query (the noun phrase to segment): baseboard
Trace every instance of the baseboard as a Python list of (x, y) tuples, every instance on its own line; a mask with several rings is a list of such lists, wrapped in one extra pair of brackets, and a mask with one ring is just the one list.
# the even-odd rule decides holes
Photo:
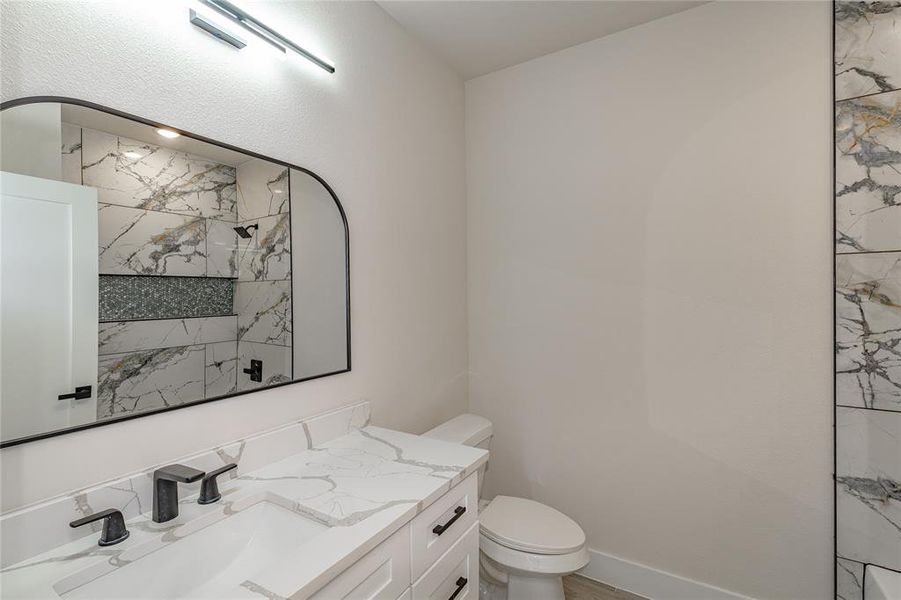
[(652, 600), (751, 600), (749, 597), (640, 564), (594, 550), (589, 549), (590, 563), (578, 573), (583, 576)]

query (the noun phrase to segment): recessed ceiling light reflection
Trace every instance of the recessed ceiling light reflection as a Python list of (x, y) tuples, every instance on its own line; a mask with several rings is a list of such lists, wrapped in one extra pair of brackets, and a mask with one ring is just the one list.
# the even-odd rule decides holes
[(161, 129), (156, 130), (159, 135), (166, 138), (173, 139), (181, 136), (179, 133), (175, 131), (167, 129)]
[(140, 159), (144, 157), (141, 153), (133, 151), (127, 151), (123, 153), (124, 156), (133, 159)]

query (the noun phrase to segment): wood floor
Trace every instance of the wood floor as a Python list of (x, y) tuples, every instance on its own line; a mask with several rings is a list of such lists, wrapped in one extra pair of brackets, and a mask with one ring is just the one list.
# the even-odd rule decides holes
[(564, 589), (566, 600), (646, 600), (644, 598), (625, 591), (614, 588), (578, 575), (571, 575), (563, 578)]

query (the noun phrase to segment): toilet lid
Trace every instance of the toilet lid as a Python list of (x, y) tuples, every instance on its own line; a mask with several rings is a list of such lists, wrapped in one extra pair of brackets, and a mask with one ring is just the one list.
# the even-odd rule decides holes
[(586, 543), (585, 534), (577, 523), (562, 513), (546, 505), (527, 499), (497, 495), (479, 515), (481, 533), (499, 544), (511, 549), (538, 554), (565, 554), (577, 551)]

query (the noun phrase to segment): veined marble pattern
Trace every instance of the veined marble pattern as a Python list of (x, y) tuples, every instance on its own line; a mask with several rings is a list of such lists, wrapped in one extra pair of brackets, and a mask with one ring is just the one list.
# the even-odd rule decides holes
[(206, 234), (207, 251), (206, 274), (210, 277), (217, 277), (238, 278), (238, 236), (234, 228), (236, 224), (218, 220), (206, 219), (207, 235)]
[(206, 273), (206, 228), (204, 219), (98, 203), (99, 221), (99, 257), (101, 274), (182, 275), (203, 277)]
[[(285, 346), (244, 341), (240, 341), (237, 346), (238, 350), (238, 374), (237, 383), (238, 391), (242, 391), (292, 381), (293, 359), (291, 346)], [(251, 368), (250, 360), (261, 360), (263, 364), (263, 373), (262, 382), (251, 381), (249, 375), (243, 373), (243, 368)]]
[(205, 397), (209, 398), (234, 393), (237, 389), (238, 366), (237, 355), (238, 342), (234, 341), (207, 344), (205, 350)]
[(238, 203), (237, 214), (241, 220), (253, 219), (266, 216), (289, 212), (290, 208), (289, 187), (289, 173), (286, 167), (258, 159), (254, 159), (238, 165), (236, 175), (238, 194)]
[(208, 217), (231, 221), (236, 221), (236, 169), (198, 156), (175, 151), (148, 143), (136, 141), (89, 129), (83, 129), (83, 184), (97, 188), (99, 202), (137, 208), (169, 212), (198, 217)]
[(98, 363), (97, 418), (102, 419), (159, 408), (174, 406), (204, 398), (205, 353), (203, 344), (101, 356)]
[(81, 185), (82, 183), (82, 153), (81, 128), (77, 126), (66, 123), (62, 123), (61, 133), (62, 174), (62, 180), (66, 182)]
[(863, 600), (864, 565), (861, 563), (842, 558), (837, 558), (837, 577), (836, 600)]
[(840, 255), (836, 256), (836, 347), (837, 359), (836, 385), (836, 403), (843, 405), (901, 411), (901, 253), (878, 253), (874, 254)]
[(836, 99), (843, 99), (893, 90), (901, 87), (901, 52), (898, 41), (901, 37), (901, 2), (891, 0), (876, 2), (853, 2), (839, 1), (835, 3), (835, 59)]
[(839, 407), (836, 420), (837, 458), (836, 486), (837, 490), (838, 554), (842, 557), (864, 563), (871, 563), (897, 570), (901, 568), (901, 413)]
[(99, 355), (130, 352), (137, 350), (145, 350), (228, 341), (235, 343), (237, 332), (237, 318), (233, 316), (217, 317), (113, 322), (101, 323), (99, 327)]
[[(901, 91), (836, 103), (836, 249), (838, 253), (847, 252), (901, 250)], [(897, 38), (901, 40), (901, 28)], [(901, 55), (901, 41), (898, 47)]]
[(292, 340), (291, 335), (291, 281), (262, 281), (260, 282), (238, 282), (235, 286), (235, 312), (238, 316), (238, 340), (243, 341), (282, 345), (290, 345)]
[(242, 222), (242, 226), (255, 223), (259, 226), (250, 239), (238, 239), (239, 257), (238, 277), (240, 281), (284, 280), (291, 277), (291, 250), (290, 217), (288, 213)]
[[(152, 494), (152, 468), (36, 504), (0, 515), (0, 567), (4, 568), (67, 543), (83, 538), (91, 538), (91, 548), (96, 548), (93, 537), (100, 529), (100, 523), (76, 529), (65, 527), (47, 527), (47, 523), (65, 523), (109, 507), (118, 509), (130, 520), (150, 510)], [(349, 433), (369, 424), (370, 406), (368, 402), (360, 402), (321, 414), (290, 422), (193, 455), (179, 458), (173, 461), (206, 471), (234, 462), (238, 463), (240, 472), (249, 473), (262, 467)], [(184, 498), (199, 490), (199, 483), (185, 485)]]

